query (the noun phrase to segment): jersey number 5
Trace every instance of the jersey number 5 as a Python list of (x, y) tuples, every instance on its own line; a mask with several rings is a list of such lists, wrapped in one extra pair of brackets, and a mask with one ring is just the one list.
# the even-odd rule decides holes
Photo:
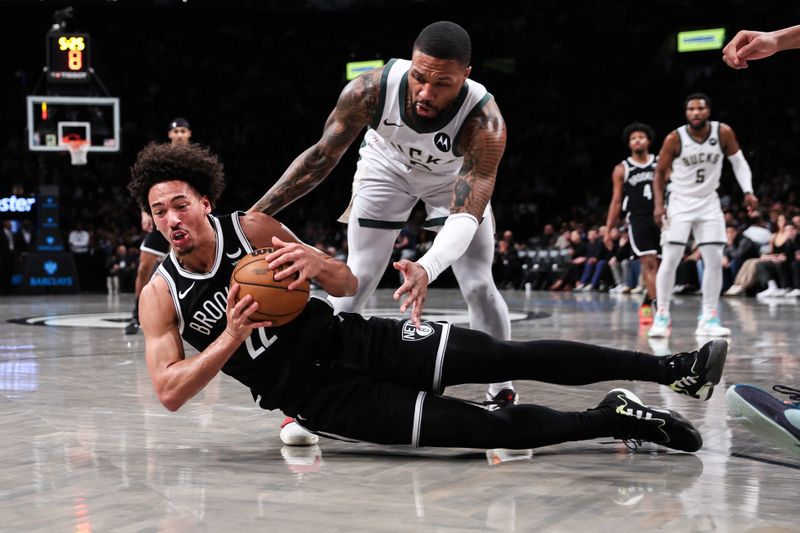
[(705, 178), (705, 168), (701, 168), (696, 171), (696, 183), (703, 183)]

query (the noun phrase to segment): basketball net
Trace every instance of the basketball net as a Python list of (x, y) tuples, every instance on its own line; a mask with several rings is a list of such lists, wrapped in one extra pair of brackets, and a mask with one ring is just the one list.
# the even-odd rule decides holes
[(87, 157), (90, 146), (89, 142), (86, 140), (79, 139), (77, 140), (67, 140), (66, 142), (70, 155), (72, 165), (87, 165)]

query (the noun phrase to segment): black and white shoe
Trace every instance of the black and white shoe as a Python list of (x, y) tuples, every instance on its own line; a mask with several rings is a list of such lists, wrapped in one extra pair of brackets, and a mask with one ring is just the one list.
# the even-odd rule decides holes
[(486, 397), (486, 401), (483, 402), (483, 405), (487, 410), (492, 411), (509, 407), (518, 404), (519, 400), (517, 393), (512, 389), (505, 388), (499, 391), (497, 394), (493, 395), (487, 392)]
[(677, 393), (686, 395), (706, 401), (711, 398), (715, 387), (720, 381), (726, 358), (728, 346), (727, 342), (723, 340), (713, 340), (703, 345), (699, 350), (669, 355), (664, 360), (664, 364), (674, 372), (675, 380), (667, 386)]
[(125, 325), (124, 331), (126, 335), (130, 335), (138, 333), (140, 328), (140, 324), (138, 320), (133, 318)]
[(656, 408), (647, 406), (632, 392), (621, 388), (611, 390), (595, 409), (609, 409), (618, 416), (618, 425), (612, 436), (625, 441), (628, 446), (635, 449), (642, 441), (646, 441), (677, 450), (688, 452), (694, 452), (700, 449), (703, 443), (701, 435), (691, 423), (679, 414), (670, 410)]

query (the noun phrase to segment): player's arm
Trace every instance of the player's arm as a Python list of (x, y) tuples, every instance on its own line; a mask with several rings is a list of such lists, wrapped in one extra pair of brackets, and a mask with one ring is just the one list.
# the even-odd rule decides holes
[(270, 322), (251, 322), (248, 317), (259, 305), (248, 295), (236, 304), (235, 295), (238, 291), (238, 283), (230, 290), (227, 301), (227, 325), (223, 333), (204, 350), (194, 357), (186, 358), (178, 328), (176, 311), (165, 280), (159, 276), (143, 288), (140, 303), (140, 321), (145, 340), (145, 354), (148, 371), (155, 391), (160, 402), (170, 411), (176, 411), (206, 386), (217, 374), (235, 351), (256, 327), (268, 326)]
[(680, 144), (680, 139), (676, 131), (672, 130), (666, 137), (660, 150), (653, 183), (654, 211), (653, 215), (656, 223), (661, 226), (666, 212), (664, 199), (665, 195), (667, 177), (671, 171), (673, 161), (679, 152)]
[(504, 120), (495, 101), (491, 99), (473, 116), (464, 123), (459, 149), (464, 156), (464, 161), (455, 181), (449, 217), (435, 238), (428, 252), (416, 262), (404, 260), (394, 263), (394, 267), (404, 274), (404, 282), (393, 295), (395, 300), (408, 293), (400, 308), (401, 312), (412, 306), (412, 319), (418, 326), (426, 297), (428, 285), (465, 252), (475, 234), (494, 189), (498, 167), (505, 148), (507, 132)]
[(604, 240), (604, 244), (609, 247), (613, 240), (611, 237), (611, 228), (616, 226), (622, 205), (623, 187), (625, 170), (621, 162), (614, 167), (612, 174), (612, 197), (609, 205), (606, 224), (607, 230)]
[(740, 31), (723, 49), (723, 59), (730, 67), (738, 69), (747, 68), (749, 61), (769, 57), (777, 52), (789, 49), (800, 48), (800, 25), (769, 32), (763, 32), (747, 30)]
[(287, 264), (286, 268), (275, 274), (275, 280), (284, 279), (297, 273), (298, 279), (289, 284), (288, 289), (292, 290), (300, 285), (304, 279), (313, 279), (331, 296), (348, 296), (356, 293), (358, 281), (346, 264), (303, 242), (288, 228), (269, 215), (261, 213), (247, 213), (240, 221), (245, 234), (255, 248), (273, 247), (276, 251), (264, 256), (271, 269)]
[(326, 121), (321, 139), (297, 157), (279, 179), (258, 202), (257, 201), (247, 212), (259, 211), (272, 216), (291, 203), (309, 192), (326, 178), (361, 131), (369, 124), (379, 112), (378, 107), (380, 92), (380, 80), (383, 69), (376, 69), (360, 76), (347, 84), (340, 95), (336, 106)]
[(753, 194), (752, 176), (752, 172), (748, 163), (745, 158), (732, 128), (726, 124), (721, 123), (719, 127), (719, 134), (722, 147), (725, 154), (732, 166), (735, 177), (741, 188), (744, 194), (744, 199), (749, 212), (758, 208), (758, 198)]

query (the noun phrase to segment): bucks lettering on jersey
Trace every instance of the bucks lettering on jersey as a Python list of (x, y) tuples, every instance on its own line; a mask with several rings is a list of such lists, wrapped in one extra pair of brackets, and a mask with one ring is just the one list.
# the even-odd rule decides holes
[(654, 207), (652, 187), (657, 160), (657, 156), (651, 155), (646, 163), (642, 164), (636, 163), (632, 158), (628, 158), (620, 163), (624, 166), (624, 176), (623, 189), (624, 197), (622, 209), (632, 215), (645, 215), (652, 216)]
[(381, 81), (379, 107), (380, 113), (366, 133), (360, 152), (361, 156), (382, 165), (387, 165), (394, 171), (402, 174), (415, 170), (438, 175), (454, 176), (462, 167), (463, 155), (458, 153), (457, 148), (464, 122), (472, 115), (480, 110), (492, 97), (483, 85), (468, 79), (451, 107), (424, 129), (416, 129), (406, 116), (405, 105), (408, 89), (408, 77), (411, 61), (392, 59), (385, 65)]
[(688, 130), (689, 126), (685, 125), (677, 130), (680, 142), (680, 152), (674, 159), (672, 165), (672, 172), (668, 189), (670, 193), (687, 196), (706, 196), (714, 193), (719, 185), (723, 163), (723, 152), (719, 136), (719, 121), (710, 121), (710, 134), (703, 142), (699, 142), (692, 138)]
[[(223, 366), (222, 371), (250, 388), (253, 398), (265, 409), (281, 408), (289, 414), (304, 395), (302, 391), (313, 384), (313, 376), (308, 376), (308, 364), (303, 372), (296, 363), (311, 360), (321, 352), (320, 343), (324, 343), (329, 326), (335, 319), (330, 305), (317, 298), (312, 298), (303, 313), (290, 323), (278, 328), (261, 328), (254, 330)], [(220, 217), (208, 216), (209, 223), (214, 227), (217, 241), (215, 263), (208, 273), (195, 273), (183, 269), (172, 250), (156, 271), (167, 283), (177, 314), (179, 331), (182, 338), (198, 351), (202, 351), (223, 332), (227, 324), (226, 306), (231, 274), (238, 261), (253, 250), (238, 220), (243, 213), (236, 213)]]

